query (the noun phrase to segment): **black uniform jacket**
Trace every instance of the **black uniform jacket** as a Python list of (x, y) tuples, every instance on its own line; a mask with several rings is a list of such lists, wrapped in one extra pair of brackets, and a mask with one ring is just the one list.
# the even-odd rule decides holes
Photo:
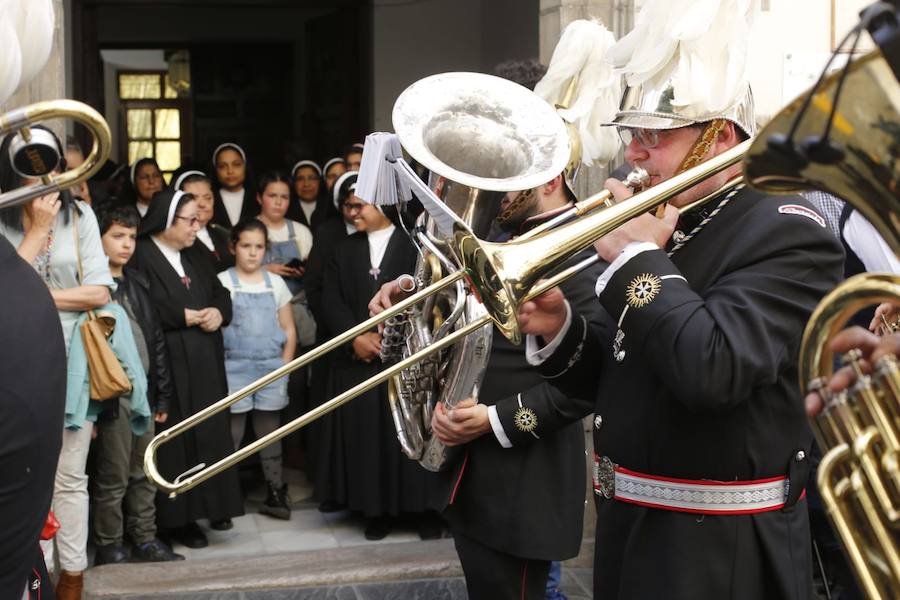
[[(745, 187), (691, 240), (670, 258), (661, 250), (642, 252), (619, 268), (599, 298), (607, 313), (606, 331), (599, 337), (585, 331), (577, 310), (558, 350), (542, 366), (544, 373), (569, 394), (596, 393), (594, 440), (595, 452), (630, 470), (664, 477), (726, 481), (788, 476), (792, 485), (785, 509), (746, 515), (701, 516), (597, 498), (598, 513), (594, 576), (594, 597), (608, 599), (808, 599), (811, 595), (810, 542), (805, 499), (799, 499), (806, 481), (811, 437), (798, 387), (797, 357), (803, 328), (816, 304), (841, 278), (844, 253), (817, 213), (800, 197), (767, 197)], [(624, 361), (613, 358), (613, 336), (626, 304), (629, 308), (622, 322)], [(542, 432), (544, 413), (537, 411), (536, 434)], [(709, 209), (683, 228), (688, 232)], [(504, 410), (504, 424), (511, 419), (512, 409)]]
[[(460, 532), (490, 547), (515, 556), (540, 560), (562, 560), (578, 555), (582, 538), (586, 475), (582, 417), (593, 409), (594, 391), (588, 390), (580, 396), (569, 396), (543, 379), (539, 370), (526, 363), (524, 346), (515, 346), (495, 328), (489, 362), (478, 400), (487, 405), (509, 406), (514, 412), (523, 406), (541, 414), (541, 432), (534, 435), (525, 432), (511, 420), (504, 420), (503, 427), (513, 447), (504, 449), (492, 431), (465, 445), (460, 462), (441, 474), (450, 506), (446, 513), (454, 532)], [(602, 269), (596, 266), (578, 274), (561, 285), (570, 301), (588, 320), (591, 327), (598, 330), (603, 312), (594, 293), (595, 282)], [(571, 264), (593, 254), (592, 248), (573, 259)]]
[(57, 463), (61, 448), (66, 396), (66, 350), (58, 312), (47, 287), (32, 267), (22, 259), (6, 238), (0, 236), (0, 284), (6, 292), (0, 295), (0, 429), (0, 565), (0, 600), (19, 600), (39, 552), (38, 540), (50, 509)]

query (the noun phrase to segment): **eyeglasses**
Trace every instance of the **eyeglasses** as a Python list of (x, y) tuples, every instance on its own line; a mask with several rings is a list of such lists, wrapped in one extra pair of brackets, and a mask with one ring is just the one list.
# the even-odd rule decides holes
[(300, 175), (295, 178), (296, 181), (300, 181), (308, 183), (311, 182), (317, 182), (321, 178), (317, 175)]
[(621, 140), (626, 147), (630, 145), (632, 140), (636, 140), (638, 144), (647, 149), (655, 148), (660, 143), (660, 130), (652, 129), (647, 129), (624, 127), (617, 128)]
[(658, 146), (661, 141), (675, 132), (683, 129), (690, 128), (701, 129), (706, 125), (701, 123), (668, 129), (649, 129), (626, 127), (618, 127), (617, 130), (621, 140), (626, 147), (630, 145), (631, 141), (636, 140), (644, 149), (652, 149)]
[(181, 219), (187, 221), (190, 227), (192, 227), (199, 223), (199, 218), (195, 216), (190, 217), (186, 217), (177, 215), (173, 218), (177, 219)]
[(364, 203), (350, 203), (346, 202), (342, 205), (345, 211), (350, 212), (361, 211), (367, 205)]

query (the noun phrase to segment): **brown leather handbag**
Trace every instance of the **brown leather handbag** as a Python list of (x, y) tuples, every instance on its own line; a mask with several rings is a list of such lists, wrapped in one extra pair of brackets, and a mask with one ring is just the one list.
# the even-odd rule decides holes
[[(100, 401), (116, 398), (132, 390), (132, 386), (122, 366), (108, 342), (115, 328), (115, 318), (112, 314), (90, 310), (80, 329), (84, 351), (87, 359), (89, 375), (90, 399)], [(81, 259), (77, 221), (78, 217), (77, 209), (73, 209), (75, 248), (78, 267), (79, 283), (83, 282), (83, 267)]]

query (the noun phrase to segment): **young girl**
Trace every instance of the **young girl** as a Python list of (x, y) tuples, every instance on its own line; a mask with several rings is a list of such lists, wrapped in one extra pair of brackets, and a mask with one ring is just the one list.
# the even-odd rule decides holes
[[(292, 296), (282, 278), (265, 270), (263, 266), (267, 242), (267, 229), (258, 219), (251, 219), (240, 223), (232, 229), (231, 245), (235, 258), (235, 266), (219, 274), (220, 281), (231, 292), (233, 317), (230, 325), (224, 329), (225, 364), (230, 395), (293, 359), (296, 342), (296, 334), (290, 301)], [(254, 431), (260, 438), (278, 428), (279, 412), (288, 405), (286, 377), (259, 390), (231, 406), (231, 430), (235, 448), (239, 448), (244, 432), (248, 413), (252, 411)], [(282, 478), (282, 444), (278, 441), (259, 452), (267, 487), (267, 496), (259, 512), (281, 519), (290, 519), (290, 509), (287, 498), (287, 487)]]
[(265, 267), (269, 272), (283, 277), (293, 296), (301, 290), (305, 263), (313, 244), (312, 234), (308, 228), (300, 223), (286, 218), (291, 198), (290, 181), (284, 174), (273, 171), (265, 174), (260, 178), (257, 197), (260, 207), (259, 220), (266, 226), (270, 247), (265, 257)]

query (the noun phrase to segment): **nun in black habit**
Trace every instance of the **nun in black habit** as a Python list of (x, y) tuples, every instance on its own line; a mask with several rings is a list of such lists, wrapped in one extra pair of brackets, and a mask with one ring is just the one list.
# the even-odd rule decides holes
[(220, 145), (213, 151), (212, 162), (215, 176), (214, 195), (214, 211), (212, 222), (229, 230), (239, 222), (258, 215), (260, 210), (256, 197), (256, 192), (249, 183), (253, 181), (249, 171), (246, 153), (237, 143), (228, 142)]
[[(318, 449), (320, 453), (315, 475), (316, 491), (319, 498), (338, 502), (366, 517), (366, 539), (381, 539), (391, 531), (393, 518), (403, 513), (414, 513), (420, 524), (433, 522), (435, 514), (425, 512), (437, 506), (433, 475), (402, 454), (389, 410), (386, 385), (383, 384), (336, 410), (329, 426), (323, 427)], [(343, 332), (368, 318), (368, 303), (381, 285), (414, 270), (417, 253), (404, 231), (398, 227), (376, 207), (366, 203), (352, 193), (356, 184), (345, 181), (348, 196), (343, 205), (344, 214), (349, 216), (358, 231), (338, 243), (329, 263), (323, 287), (321, 313), (327, 329), (333, 333)], [(333, 352), (326, 382), (326, 396), (331, 398), (379, 372), (383, 368), (379, 359), (380, 335), (373, 329)]]
[(292, 199), (287, 213), (287, 217), (308, 227), (312, 233), (323, 223), (337, 215), (330, 196), (323, 183), (323, 175), (321, 167), (312, 160), (301, 160), (295, 164), (291, 172), (292, 192)]
[[(221, 327), (229, 323), (232, 312), (230, 294), (220, 283), (209, 261), (193, 247), (199, 227), (196, 204), (192, 195), (178, 191), (166, 190), (155, 195), (142, 225), (133, 263), (149, 277), (152, 300), (159, 314), (170, 357), (176, 396), (162, 430), (205, 408), (227, 395)], [(160, 529), (168, 529), (174, 539), (189, 547), (204, 547), (208, 543), (204, 533), (196, 523), (197, 519), (207, 518), (214, 529), (231, 528), (231, 517), (243, 514), (243, 504), (237, 474), (232, 468), (170, 501), (163, 493), (157, 494), (157, 523)], [(160, 448), (157, 457), (160, 471), (169, 481), (199, 463), (211, 464), (233, 451), (227, 411), (211, 418)]]

